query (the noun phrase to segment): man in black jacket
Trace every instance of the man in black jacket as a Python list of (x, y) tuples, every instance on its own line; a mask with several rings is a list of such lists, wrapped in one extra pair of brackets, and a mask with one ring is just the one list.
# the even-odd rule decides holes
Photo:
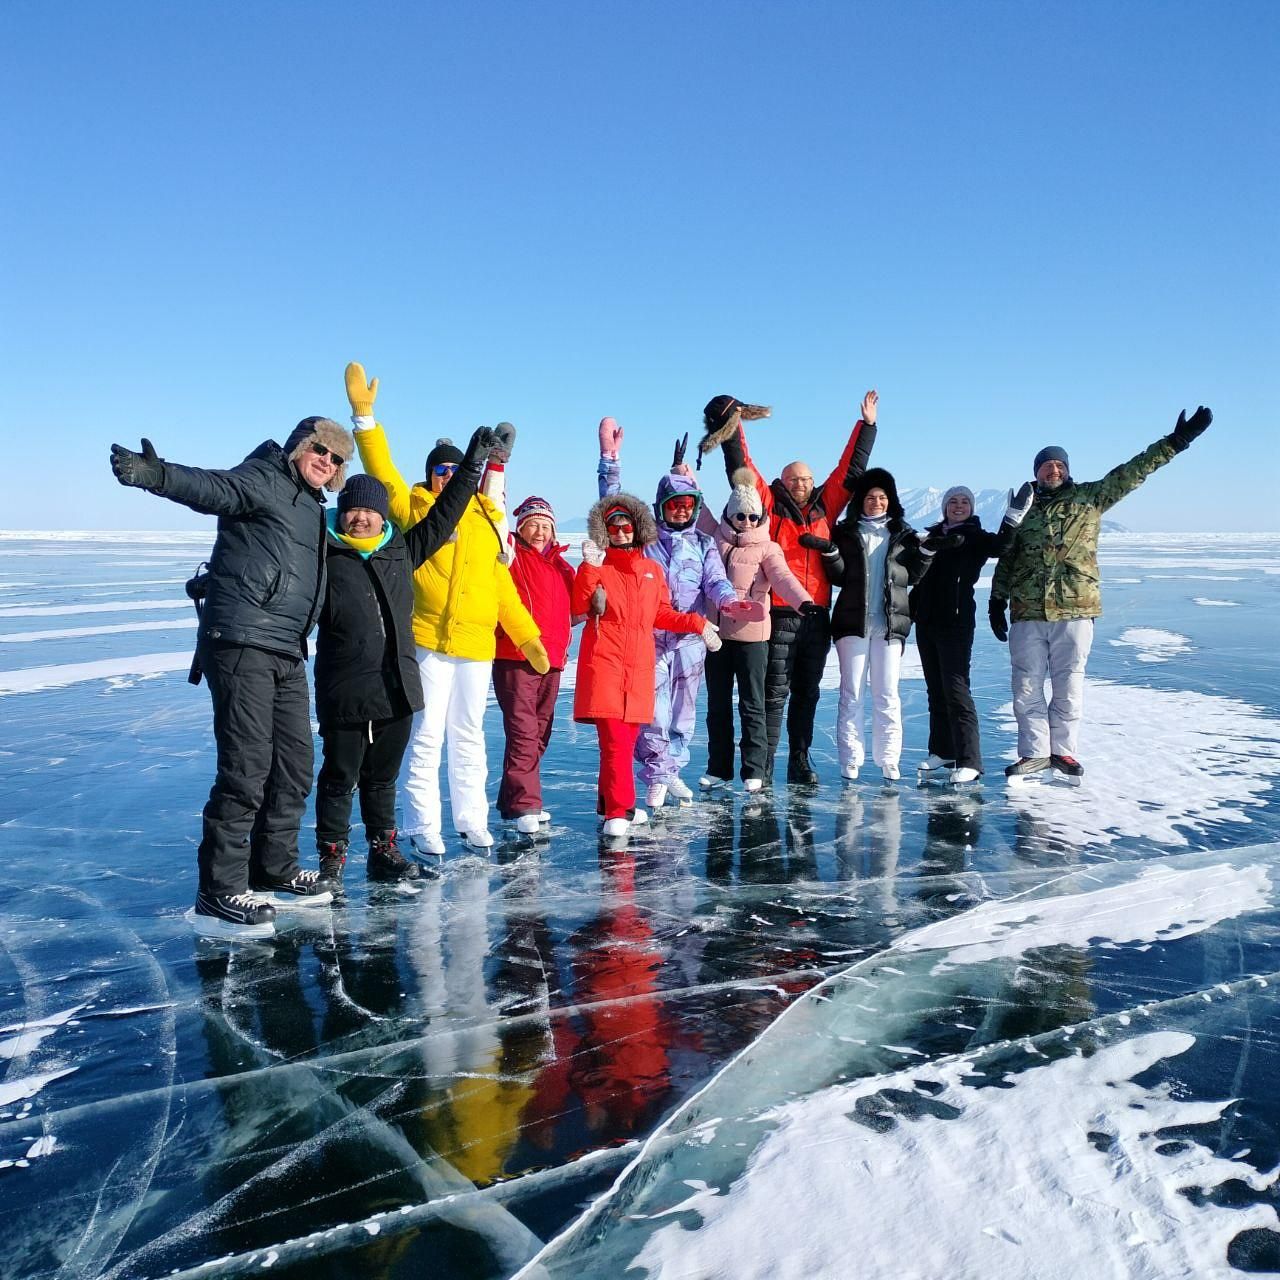
[(208, 682), (213, 704), (218, 771), (204, 811), (196, 905), (187, 918), (199, 932), (212, 936), (270, 936), (277, 907), (326, 906), (333, 897), (316, 872), (299, 869), (298, 831), (311, 785), (314, 758), (305, 664), (307, 636), (318, 619), (325, 595), (324, 489), (340, 491), (354, 446), (350, 433), (328, 418), (310, 417), (299, 423), (282, 447), (269, 439), (231, 470), (206, 470), (165, 462), (146, 439), (140, 454), (113, 444), (111, 464), (119, 483), (143, 489), (219, 519), (197, 639), (197, 660)]

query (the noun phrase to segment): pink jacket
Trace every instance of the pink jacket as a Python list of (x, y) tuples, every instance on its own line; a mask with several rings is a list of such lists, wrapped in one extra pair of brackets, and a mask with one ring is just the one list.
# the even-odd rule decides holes
[(761, 603), (766, 611), (760, 623), (723, 619), (717, 611), (714, 619), (723, 638), (743, 642), (767, 641), (772, 633), (769, 612), (771, 590), (795, 609), (812, 602), (812, 598), (789, 568), (780, 546), (770, 538), (767, 525), (757, 526), (744, 532), (735, 531), (722, 519), (715, 533), (717, 547), (725, 564), (726, 576), (741, 600), (753, 600)]

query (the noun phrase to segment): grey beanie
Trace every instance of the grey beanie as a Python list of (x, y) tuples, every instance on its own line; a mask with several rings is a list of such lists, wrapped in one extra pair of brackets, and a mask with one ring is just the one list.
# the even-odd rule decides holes
[(1033, 476), (1037, 473), (1044, 463), (1050, 461), (1059, 461), (1069, 471), (1069, 463), (1067, 451), (1059, 446), (1054, 445), (1043, 448), (1036, 454), (1033, 466)]
[(971, 512), (977, 509), (973, 491), (966, 486), (958, 485), (947, 489), (944, 493), (941, 500), (941, 509), (944, 520), (946, 519), (946, 507), (953, 496), (963, 496), (969, 501)]

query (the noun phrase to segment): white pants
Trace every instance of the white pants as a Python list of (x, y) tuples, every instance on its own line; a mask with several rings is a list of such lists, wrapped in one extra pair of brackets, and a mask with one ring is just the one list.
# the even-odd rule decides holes
[(871, 691), (873, 759), (877, 766), (898, 765), (902, 742), (901, 706), (898, 689), (904, 645), (900, 640), (888, 638), (886, 629), (873, 627), (868, 637), (846, 636), (835, 641), (840, 671), (840, 684), (836, 737), (841, 768), (851, 764), (860, 768), (864, 762), (863, 723), (864, 695), (869, 685)]
[(454, 828), (459, 832), (488, 829), (488, 803), (486, 797), (487, 763), (482, 722), (493, 662), (457, 658), (419, 647), (417, 655), (424, 696), (424, 708), (413, 716), (413, 729), (402, 776), (404, 803), (404, 836), (441, 833), (440, 761), (444, 744), (448, 739), (448, 781)]
[[(1092, 618), (1056, 622), (1024, 621), (1011, 623), (1009, 637), (1014, 711), (1018, 727), (1018, 751), (1020, 757), (1045, 757), (1051, 754), (1076, 757), (1085, 668), (1095, 630)], [(1046, 705), (1044, 685), (1048, 677), (1052, 696)]]

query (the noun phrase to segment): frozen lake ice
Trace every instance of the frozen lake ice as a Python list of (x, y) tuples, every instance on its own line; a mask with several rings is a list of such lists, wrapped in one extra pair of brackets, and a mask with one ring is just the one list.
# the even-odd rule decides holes
[[(1280, 711), (1280, 535), (1110, 535), (1102, 541), (1105, 616), (1097, 622), (1081, 746), (1086, 785), (1005, 791), (998, 769), (1013, 753), (1007, 650), (980, 631), (973, 668), (989, 775), (973, 792), (836, 781), (832, 694), (819, 709), (818, 790), (729, 797), (662, 812), (648, 832), (605, 846), (594, 831), (595, 733), (573, 725), (566, 695), (546, 766), (549, 839), (502, 841), (487, 862), (456, 849), (415, 896), (370, 891), (353, 856), (345, 901), (320, 919), (238, 947), (195, 938), (181, 917), (193, 898), (199, 815), (213, 771), (208, 694), (185, 683), (195, 620), (181, 586), (210, 545), (205, 534), (0, 534), (0, 1274), (7, 1279), (177, 1276), (396, 1277), (618, 1276), (831, 1277), (1204, 1276), (1279, 1271), (1280, 1047)], [(903, 684), (907, 777), (924, 751), (925, 699), (917, 663), (908, 663)], [(496, 706), (488, 726), (491, 766), (502, 754)]]

